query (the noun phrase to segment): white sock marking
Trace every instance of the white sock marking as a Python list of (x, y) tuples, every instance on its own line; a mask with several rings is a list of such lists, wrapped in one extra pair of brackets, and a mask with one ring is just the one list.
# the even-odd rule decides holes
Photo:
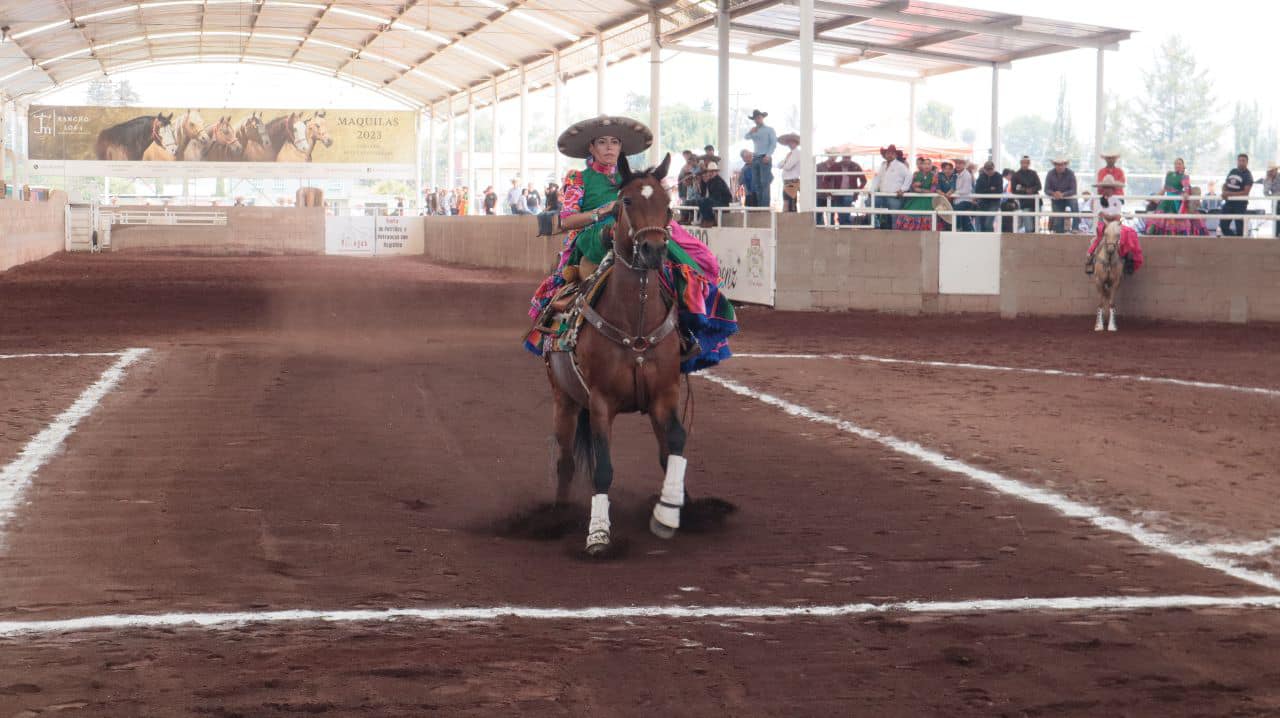
[[(16, 458), (0, 471), (0, 532), (14, 514), (18, 502), (25, 488), (31, 481), (38, 470), (54, 456), (74, 429), (122, 379), (126, 369), (149, 350), (135, 348), (126, 350), (112, 366), (105, 370), (98, 380), (82, 392), (75, 402), (28, 442)], [(0, 548), (4, 536), (0, 533)]]
[(830, 425), (951, 473), (960, 474), (1000, 492), (1048, 507), (1067, 517), (1086, 520), (1100, 528), (1125, 535), (1148, 547), (1275, 591), (1280, 591), (1280, 579), (1271, 574), (1246, 568), (1237, 561), (1210, 554), (1204, 547), (1182, 543), (1164, 534), (1149, 530), (1141, 525), (1104, 514), (1100, 509), (1076, 501), (1048, 490), (1026, 484), (991, 471), (978, 468), (926, 448), (915, 442), (906, 441), (823, 414), (773, 395), (756, 391), (735, 381), (705, 372), (699, 375), (733, 392), (782, 409), (785, 413), (817, 423)]

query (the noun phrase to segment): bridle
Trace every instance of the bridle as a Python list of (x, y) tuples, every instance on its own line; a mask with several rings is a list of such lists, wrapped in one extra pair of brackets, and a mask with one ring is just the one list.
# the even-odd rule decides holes
[(1102, 241), (1099, 247), (1104, 256), (1104, 265), (1109, 271), (1119, 253), (1120, 237), (1118, 232), (1113, 240), (1108, 238), (1108, 230), (1112, 222), (1118, 223), (1120, 220), (1111, 220), (1103, 230), (1103, 234)]

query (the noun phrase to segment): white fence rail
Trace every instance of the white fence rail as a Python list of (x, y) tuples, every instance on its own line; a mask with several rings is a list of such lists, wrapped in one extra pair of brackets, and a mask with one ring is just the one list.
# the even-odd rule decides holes
[(176, 210), (162, 209), (152, 210), (103, 208), (101, 210), (106, 225), (183, 225), (210, 226), (227, 224), (227, 214), (225, 210), (213, 209), (206, 210), (194, 209), (184, 209)]

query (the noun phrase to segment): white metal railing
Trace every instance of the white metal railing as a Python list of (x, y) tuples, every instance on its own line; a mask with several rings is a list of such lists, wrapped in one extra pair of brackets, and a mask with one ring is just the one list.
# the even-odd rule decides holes
[(131, 209), (101, 208), (106, 224), (137, 225), (227, 225), (227, 212), (223, 209), (179, 209), (175, 210), (165, 209), (150, 210), (146, 209)]

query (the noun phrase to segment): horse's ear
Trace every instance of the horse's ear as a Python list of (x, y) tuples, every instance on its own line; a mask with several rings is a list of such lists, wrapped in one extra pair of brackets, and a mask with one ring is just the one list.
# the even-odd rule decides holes
[(652, 171), (652, 175), (658, 180), (661, 181), (666, 175), (669, 169), (671, 157), (670, 153), (668, 152), (661, 163)]
[(623, 153), (619, 158), (617, 166), (621, 177), (621, 183), (624, 185), (631, 181), (632, 173), (627, 156)]

